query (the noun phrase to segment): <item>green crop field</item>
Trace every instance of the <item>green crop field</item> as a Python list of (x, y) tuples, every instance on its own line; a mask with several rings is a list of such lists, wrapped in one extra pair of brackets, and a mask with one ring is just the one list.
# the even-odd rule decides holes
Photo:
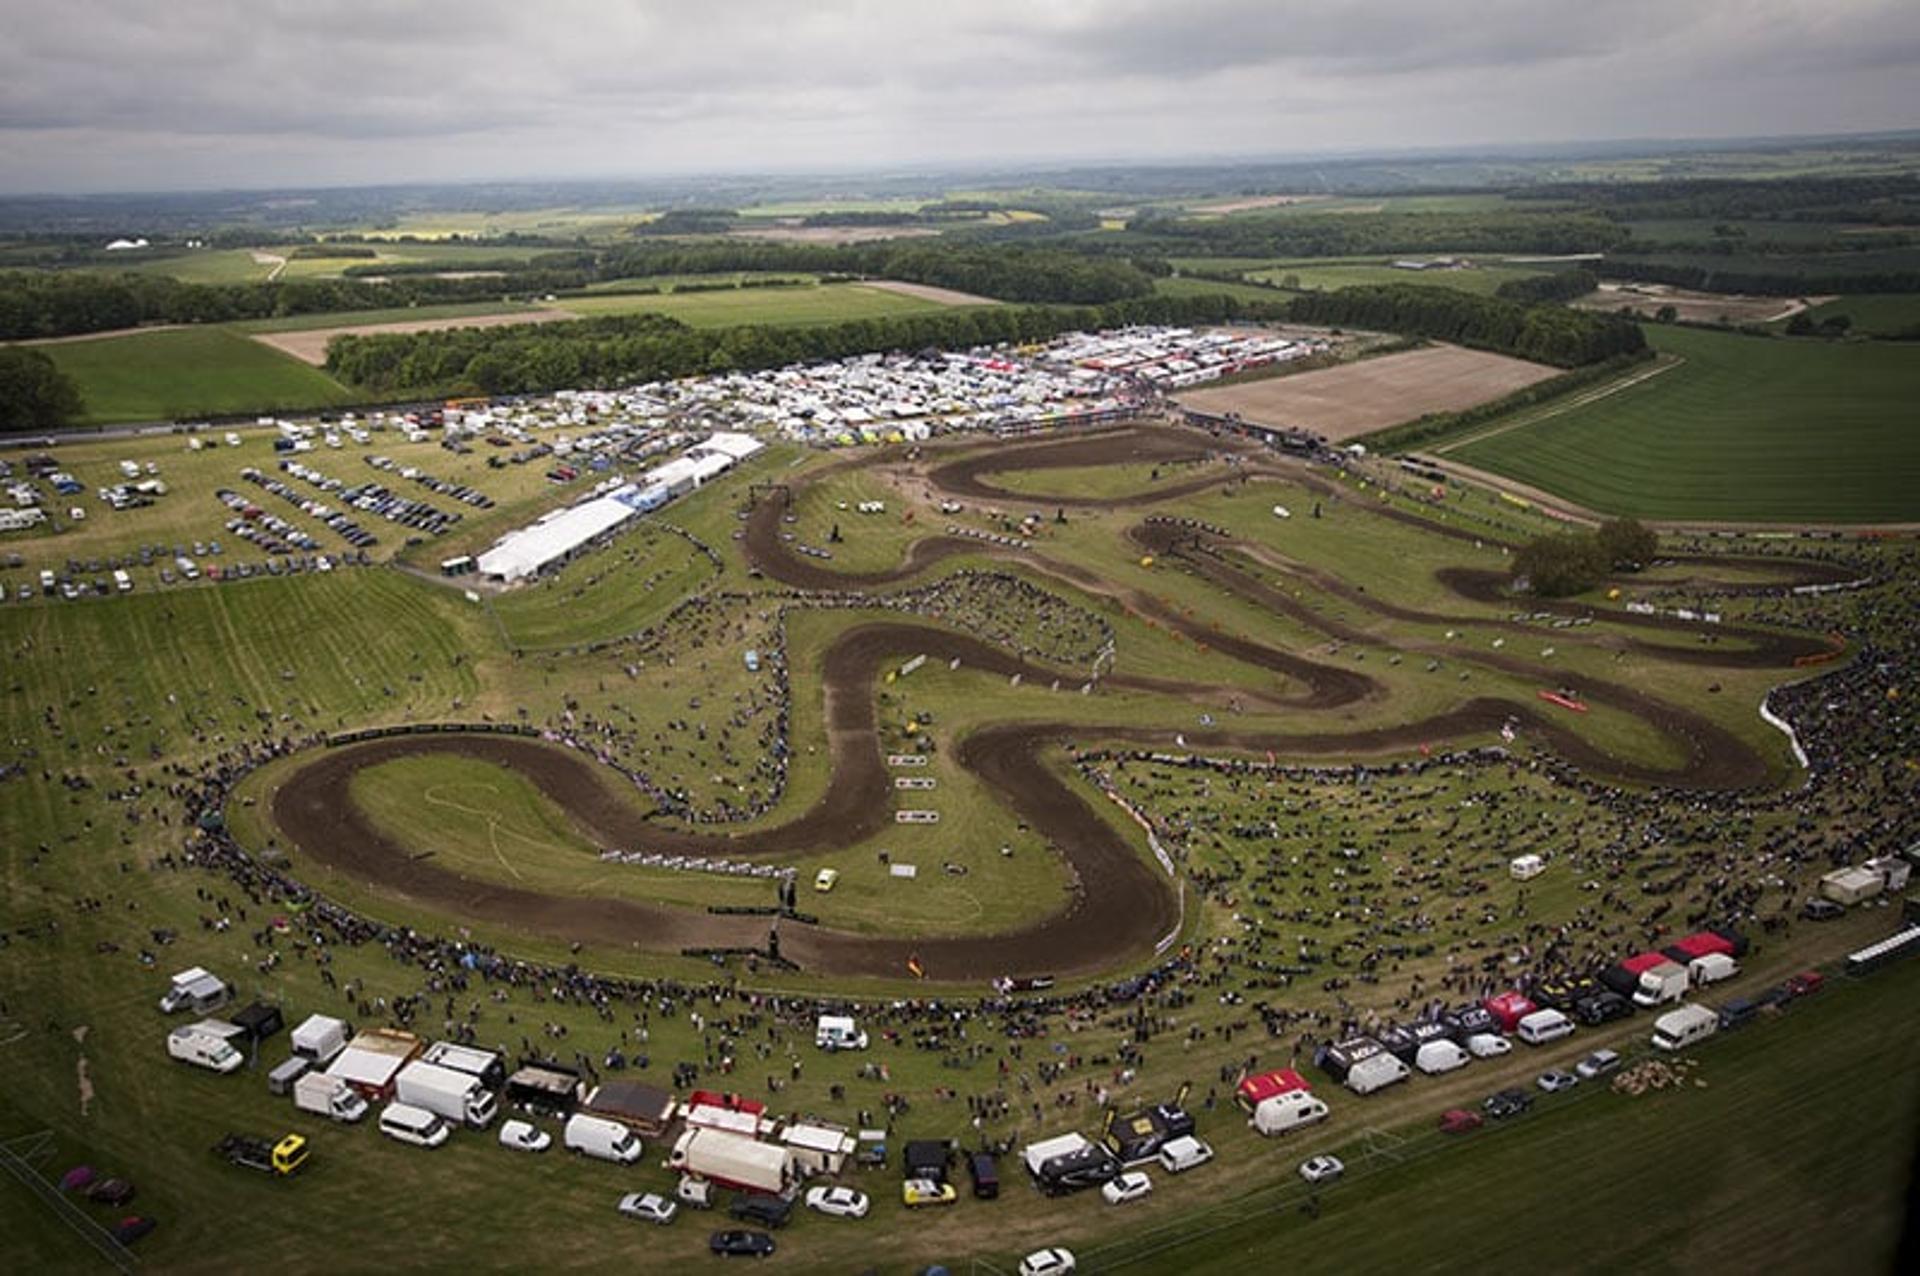
[(808, 326), (932, 312), (945, 308), (938, 303), (855, 284), (838, 284), (807, 288), (762, 288), (679, 293), (565, 297), (557, 303), (562, 308), (587, 316), (660, 313), (694, 326), (706, 328), (756, 324)]
[(356, 401), (360, 397), (315, 368), (221, 327), (150, 332), (48, 344), (40, 347), (78, 387), (85, 403), (82, 420), (90, 424), (319, 408)]
[[(1886, 293), (1882, 294), (1849, 294), (1825, 301), (1807, 311), (1809, 318), (1818, 323), (1837, 315), (1846, 315), (1851, 321), (1850, 333), (1855, 336), (1881, 337), (1912, 336), (1920, 331), (1920, 293)], [(1772, 326), (1784, 330), (1788, 321), (1782, 319)]]
[(1920, 391), (1920, 363), (1901, 345), (1776, 341), (1689, 329), (1653, 327), (1647, 331), (1657, 349), (1682, 361), (1669, 370), (1607, 397), (1563, 410), (1538, 408), (1442, 451), (1463, 461), (1534, 485), (1604, 512), (1673, 519), (1816, 520), (1861, 522), (1913, 520), (1920, 475), (1920, 421), (1909, 408)]
[[(1546, 273), (1537, 267), (1476, 264), (1466, 268), (1422, 271), (1400, 270), (1380, 260), (1327, 262), (1323, 259), (1279, 262), (1248, 273), (1250, 277), (1276, 285), (1303, 290), (1335, 290), (1350, 286), (1404, 284), (1441, 287), (1490, 296), (1502, 283)], [(1422, 253), (1406, 255), (1413, 259), (1425, 260), (1442, 254)]]

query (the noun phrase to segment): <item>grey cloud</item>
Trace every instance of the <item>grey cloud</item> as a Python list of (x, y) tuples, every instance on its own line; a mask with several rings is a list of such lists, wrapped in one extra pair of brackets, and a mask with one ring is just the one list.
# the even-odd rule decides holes
[(1920, 104), (1902, 86), (1920, 66), (1920, 7), (1897, 0), (1614, 0), (1319, 0), (970, 0), (810, 0), (539, 0), (175, 0), (78, 0), (28, 7), (14, 0), (0, 54), (0, 188), (220, 184), (240, 173), (261, 184), (432, 177), (588, 174), (1034, 159), (1142, 158), (1704, 133), (1774, 133), (1920, 125)]

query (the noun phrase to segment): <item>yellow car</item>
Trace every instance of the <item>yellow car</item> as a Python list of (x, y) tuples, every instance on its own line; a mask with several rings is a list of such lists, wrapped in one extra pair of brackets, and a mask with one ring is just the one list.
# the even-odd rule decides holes
[(814, 889), (818, 892), (830, 892), (836, 884), (839, 876), (838, 870), (831, 868), (822, 868), (818, 872), (814, 881)]
[(903, 1184), (903, 1202), (908, 1207), (949, 1204), (956, 1200), (956, 1190), (951, 1184), (926, 1179), (908, 1179)]

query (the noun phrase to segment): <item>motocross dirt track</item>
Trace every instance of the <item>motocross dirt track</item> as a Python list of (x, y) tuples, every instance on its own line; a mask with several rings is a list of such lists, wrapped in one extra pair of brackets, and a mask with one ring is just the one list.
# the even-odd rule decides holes
[[(708, 856), (788, 856), (869, 837), (892, 821), (892, 786), (881, 755), (873, 693), (881, 669), (902, 655), (921, 654), (1001, 676), (1073, 677), (948, 630), (902, 621), (858, 625), (839, 636), (822, 659), (833, 780), (817, 803), (787, 824), (735, 834), (695, 833), (657, 821), (619, 791), (620, 778), (578, 752), (520, 737), (447, 734), (397, 737), (325, 751), (287, 778), (273, 799), (274, 822), (304, 852), (356, 878), (462, 919), (511, 925), (570, 940), (670, 951), (692, 946), (757, 948), (767, 937), (769, 918), (713, 915), (625, 900), (552, 895), (467, 879), (395, 844), (352, 804), (347, 786), (360, 768), (403, 756), (446, 752), (513, 767), (574, 816), (603, 846)], [(1422, 721), (1369, 730), (1287, 733), (1164, 730), (1025, 722), (988, 725), (963, 738), (955, 753), (960, 764), (997, 793), (1066, 860), (1073, 885), (1061, 911), (1024, 930), (994, 935), (921, 939), (874, 937), (790, 923), (780, 927), (781, 953), (813, 974), (898, 976), (913, 955), (934, 981), (978, 981), (1004, 975), (1083, 974), (1139, 959), (1179, 924), (1174, 884), (1134, 843), (1045, 764), (1048, 751), (1065, 742), (1121, 742), (1161, 749), (1270, 751), (1285, 758), (1360, 758), (1491, 733), (1510, 723), (1581, 771), (1645, 783), (1716, 789), (1744, 788), (1766, 782), (1769, 764), (1738, 738), (1704, 717), (1629, 687), (1583, 678), (1582, 697), (1636, 715), (1679, 744), (1686, 761), (1669, 771), (1626, 763), (1597, 749), (1533, 703), (1484, 696)], [(1394, 606), (1338, 580), (1227, 537), (1160, 520), (1139, 524), (1128, 534), (1230, 592), (1345, 637), (1250, 569), (1296, 574), (1382, 615), (1445, 624), (1449, 618)], [(975, 497), (1009, 495), (982, 483), (981, 474), (1016, 468), (1059, 468), (1138, 458), (1187, 459), (1221, 448), (1215, 438), (1165, 427), (1129, 427), (940, 465), (931, 472), (943, 490)], [(1210, 630), (1136, 592), (1107, 590), (1124, 605), (1165, 624), (1191, 627), (1216, 650), (1283, 675), (1284, 686), (1254, 699), (1296, 710), (1325, 710), (1374, 695), (1380, 687), (1365, 674)], [(774, 579), (803, 588), (841, 590), (906, 580), (951, 554), (981, 551), (981, 542), (937, 535), (916, 543), (898, 569), (861, 576), (831, 572), (792, 554), (778, 536), (781, 506), (769, 500), (753, 510), (745, 546), (750, 561)], [(1700, 664), (1791, 669), (1794, 657), (1829, 649), (1817, 638), (1727, 627), (1728, 644), (1682, 647), (1627, 637), (1624, 645)], [(1101, 684), (1206, 699), (1241, 690), (1114, 674)], [(1463, 598), (1483, 599), (1498, 581), (1462, 571), (1438, 577)], [(1089, 589), (1102, 583), (1084, 568), (1022, 556), (1021, 561)], [(1481, 653), (1475, 660), (1546, 681), (1549, 672), (1520, 657)], [(1608, 610), (1607, 619), (1657, 632), (1698, 626)], [(1103, 505), (1147, 505), (1221, 481), (1213, 478)], [(1525, 626), (1474, 616), (1478, 627)], [(1412, 514), (1382, 511), (1439, 530)]]

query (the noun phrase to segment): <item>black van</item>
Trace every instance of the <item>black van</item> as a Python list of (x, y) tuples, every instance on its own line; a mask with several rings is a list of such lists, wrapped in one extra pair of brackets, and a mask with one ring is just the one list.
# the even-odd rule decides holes
[(973, 1195), (978, 1199), (987, 1200), (996, 1199), (999, 1193), (999, 1183), (996, 1160), (991, 1154), (984, 1152), (975, 1152), (968, 1157), (968, 1169), (972, 1184)]

